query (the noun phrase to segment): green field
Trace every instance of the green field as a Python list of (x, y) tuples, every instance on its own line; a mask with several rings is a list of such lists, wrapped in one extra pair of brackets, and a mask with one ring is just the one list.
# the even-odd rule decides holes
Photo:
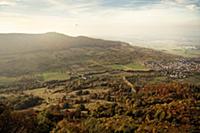
[(0, 76), (0, 86), (4, 86), (11, 85), (17, 83), (18, 83), (23, 80), (33, 80), (31, 81), (37, 80), (45, 82), (45, 81), (58, 80), (65, 80), (69, 78), (69, 75), (65, 72), (56, 71), (54, 72), (45, 72), (38, 74), (25, 75), (21, 76), (13, 77)]
[(69, 78), (70, 77), (66, 74), (68, 73), (62, 72), (44, 72), (46, 73), (39, 74), (37, 75), (43, 79), (43, 81), (58, 80), (64, 80)]
[(17, 81), (17, 78), (15, 77), (2, 77), (4, 76), (0, 77), (0, 86), (7, 85), (11, 84)]
[(129, 63), (131, 64), (121, 65), (114, 65), (110, 66), (114, 69), (121, 70), (148, 70), (145, 66), (139, 63)]

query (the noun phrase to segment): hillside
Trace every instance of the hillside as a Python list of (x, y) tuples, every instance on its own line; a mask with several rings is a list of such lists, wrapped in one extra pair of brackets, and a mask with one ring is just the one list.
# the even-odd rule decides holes
[(72, 37), (62, 34), (57, 33), (35, 34), (0, 34), (0, 47), (1, 45), (0, 54), (0, 85), (5, 83), (9, 84), (15, 81), (28, 76), (29, 77), (44, 80), (62, 79), (66, 79), (69, 73), (79, 73), (84, 72), (105, 70), (116, 69), (136, 69), (138, 70), (143, 69), (147, 69), (144, 64), (146, 61), (157, 60), (166, 59), (164, 60), (174, 59), (174, 56), (149, 49), (142, 48), (138, 47), (133, 47), (126, 43), (117, 41), (112, 41), (97, 39), (90, 38), (82, 36), (76, 37)]
[(8, 54), (14, 54), (31, 52), (53, 50), (53, 51), (58, 50), (70, 48), (74, 47), (78, 47), (97, 46), (105, 46), (109, 45), (111, 46), (121, 42), (107, 41), (106, 41), (98, 39), (94, 39), (82, 36), (76, 37), (72, 37), (62, 34), (54, 32), (48, 32), (50, 33), (40, 34), (28, 34), (16, 33), (4, 34), (0, 34), (0, 43), (1, 47), (0, 51), (1, 55)]

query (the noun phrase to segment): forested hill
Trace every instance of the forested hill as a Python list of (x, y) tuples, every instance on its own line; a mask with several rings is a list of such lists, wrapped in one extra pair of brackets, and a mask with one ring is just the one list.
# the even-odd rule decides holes
[[(12, 34), (0, 34), (0, 56), (0, 76), (12, 76), (28, 74), (33, 73), (39, 73), (49, 71), (54, 71), (63, 69), (68, 70), (70, 69), (75, 70), (88, 68), (88, 66), (97, 66), (103, 68), (105, 70), (106, 66), (113, 68), (113, 65), (124, 65), (129, 64), (139, 66), (143, 65), (145, 61), (151, 60), (155, 60), (166, 59), (166, 60), (173, 59), (174, 56), (160, 52), (149, 49), (142, 48), (138, 47), (134, 47), (126, 43), (118, 41), (111, 41), (99, 39), (95, 39), (87, 37), (82, 36), (76, 37), (71, 37), (63, 34), (51, 32), (52, 33), (38, 34), (20, 34), (16, 33)], [(97, 67), (93, 68), (97, 71)], [(75, 69), (74, 66), (78, 66)]]
[(0, 53), (2, 54), (15, 53), (26, 52), (42, 50), (53, 50), (74, 47), (94, 46), (98, 46), (99, 45), (103, 46), (120, 44), (122, 42), (108, 41), (107, 41), (99, 39), (94, 39), (87, 37), (82, 36), (74, 37), (69, 36), (62, 34), (54, 32), (48, 32), (50, 33), (40, 34), (28, 34), (16, 33), (4, 34), (0, 34), (0, 47), (1, 45)]

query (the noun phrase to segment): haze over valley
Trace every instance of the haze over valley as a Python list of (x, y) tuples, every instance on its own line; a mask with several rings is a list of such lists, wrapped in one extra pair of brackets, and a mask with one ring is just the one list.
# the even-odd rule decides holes
[(0, 122), (0, 133), (144, 133), (196, 133), (200, 132), (200, 113), (199, 109), (200, 97), (200, 0), (93, 0), (42, 0), (38, 1), (32, 0), (0, 0)]

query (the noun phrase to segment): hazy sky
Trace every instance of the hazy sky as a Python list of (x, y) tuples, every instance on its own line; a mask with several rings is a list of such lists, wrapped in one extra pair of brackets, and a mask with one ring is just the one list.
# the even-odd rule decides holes
[(195, 37), (200, 38), (200, 0), (0, 0), (0, 32), (15, 32), (36, 33), (40, 33), (54, 31), (76, 36), (81, 35), (111, 39), (129, 41), (135, 38), (148, 38), (155, 37), (160, 38), (187, 37)]

